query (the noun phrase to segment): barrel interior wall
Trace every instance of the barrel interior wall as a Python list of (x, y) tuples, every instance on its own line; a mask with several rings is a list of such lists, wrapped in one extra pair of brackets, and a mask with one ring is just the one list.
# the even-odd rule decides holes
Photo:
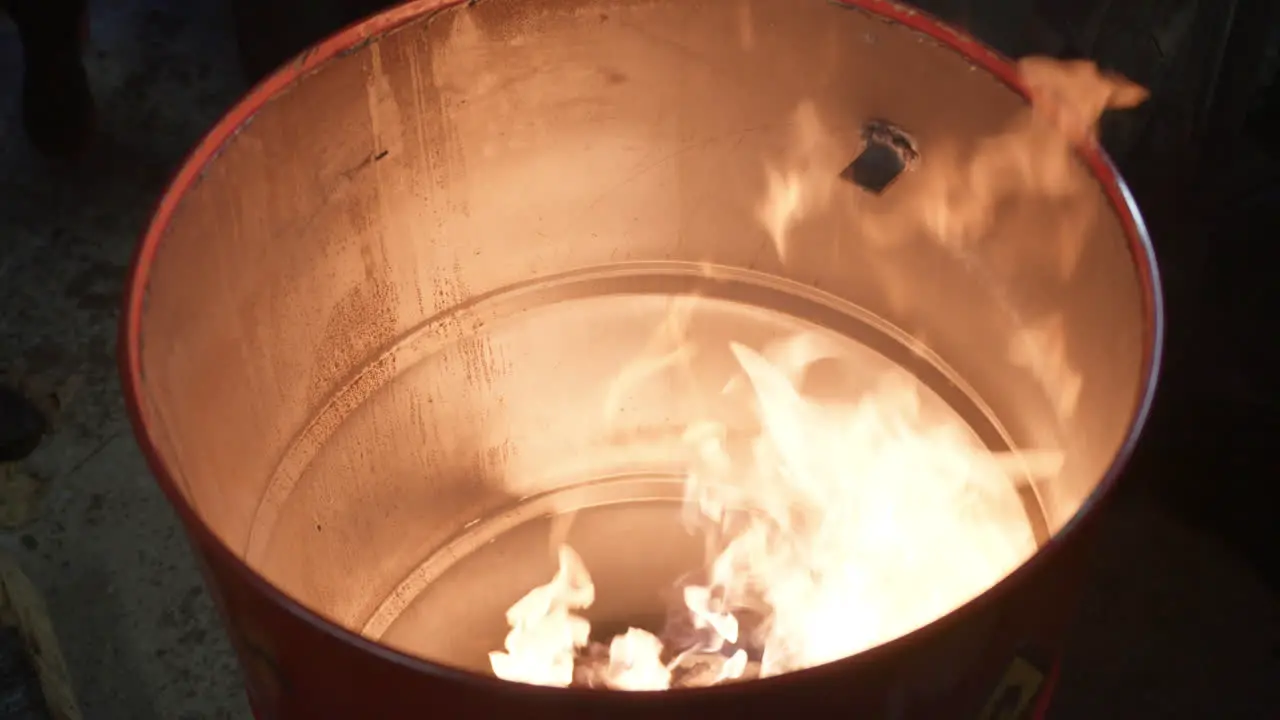
[[(358, 624), (414, 560), (471, 517), (502, 502), (508, 435), (495, 408), (537, 381), (525, 357), (500, 357), (458, 309), (499, 291), (566, 272), (634, 261), (704, 263), (774, 274), (886, 317), (954, 367), (1024, 446), (1060, 445), (1077, 459), (1048, 494), (1055, 529), (1071, 516), (1100, 477), (1127, 428), (1141, 379), (1143, 308), (1123, 227), (1081, 162), (1068, 163), (1064, 186), (1030, 199), (1015, 156), (975, 177), (971, 160), (1026, 113), (1021, 97), (959, 56), (911, 30), (817, 0), (653, 3), (601, 0), (542, 3), (488, 0), (436, 14), (340, 56), (271, 101), (229, 141), (176, 211), (153, 268), (142, 336), (149, 416), (188, 500), (215, 534), (302, 601), (347, 625)], [(835, 178), (860, 149), (863, 123), (886, 118), (913, 134), (923, 162), (878, 198)], [(761, 201), (783, 187), (798, 188), (796, 222), (787, 229), (785, 265), (761, 218)], [(428, 326), (459, 340), (456, 361), (426, 378), (421, 353), (400, 353)], [(440, 523), (383, 522), (404, 498), (441, 507)]]

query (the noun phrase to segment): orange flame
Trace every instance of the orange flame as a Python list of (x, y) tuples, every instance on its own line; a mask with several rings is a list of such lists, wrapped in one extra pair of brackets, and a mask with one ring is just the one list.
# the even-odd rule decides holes
[[(920, 386), (906, 372), (880, 377), (864, 395), (835, 402), (805, 396), (800, 381), (813, 362), (839, 354), (815, 335), (799, 334), (757, 350), (738, 343), (730, 346), (742, 372), (722, 392), (750, 392), (759, 431), (745, 449), (729, 445), (727, 427), (709, 419), (690, 425), (683, 436), (694, 457), (685, 481), (686, 521), (718, 539), (708, 560), (706, 583), (683, 587), (683, 600), (693, 625), (705, 637), (698, 646), (670, 648), (648, 631), (632, 628), (610, 642), (604, 684), (619, 691), (671, 688), (676, 667), (692, 653), (712, 653), (723, 660), (707, 683), (784, 673), (844, 658), (918, 629), (986, 590), (1036, 551), (1017, 484), (1058, 473), (1064, 458), (1055, 450), (992, 453), (957, 419), (937, 420), (922, 413)], [(886, 240), (912, 223), (956, 248), (985, 231), (994, 207), (1015, 194), (1067, 195), (1074, 191), (1069, 166), (1073, 144), (1092, 142), (1098, 117), (1108, 107), (1131, 107), (1146, 98), (1146, 90), (1091, 65), (1027, 58), (1018, 67), (1036, 105), (1007, 132), (984, 141), (970, 154), (930, 152), (937, 170), (910, 197), (879, 214), (868, 212), (861, 228), (871, 241)], [(505, 651), (490, 654), (494, 673), (504, 679), (563, 687), (573, 683), (575, 657), (587, 643), (589, 625), (577, 614), (595, 600), (590, 575), (573, 549), (559, 547), (560, 568), (550, 583), (533, 590), (509, 609)], [(798, 111), (793, 162), (783, 171), (767, 167), (768, 191), (757, 216), (785, 262), (795, 223), (832, 200), (836, 173), (824, 164), (823, 150), (830, 142), (810, 105)], [(1009, 351), (1046, 381), (1065, 387), (1058, 402), (1067, 413), (1079, 388), (1051, 320), (1020, 335)], [(629, 385), (687, 364), (693, 348), (684, 336), (692, 301), (676, 305), (647, 354), (619, 374), (619, 383)], [(763, 611), (763, 621), (747, 627), (742, 618)], [(1063, 256), (1063, 270), (1069, 274), (1075, 259)]]

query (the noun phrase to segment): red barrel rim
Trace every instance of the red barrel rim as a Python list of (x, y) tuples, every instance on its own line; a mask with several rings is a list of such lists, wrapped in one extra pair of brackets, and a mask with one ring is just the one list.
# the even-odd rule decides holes
[[(274, 97), (330, 61), (411, 22), (471, 0), (413, 0), (348, 26), (306, 50), (259, 82), (214, 125), (188, 154), (160, 198), (132, 262), (119, 326), (118, 361), (126, 410), (146, 463), (195, 540), (249, 585), (313, 629), (408, 670), (452, 680), (482, 684), (491, 689), (565, 694), (593, 692), (588, 690), (521, 685), (435, 663), (383, 645), (337, 625), (286, 595), (241, 559), (209, 529), (185, 499), (155, 445), (153, 432), (142, 411), (141, 324), (153, 261), (176, 207), (230, 140)], [(825, 666), (867, 663), (905, 643), (912, 643), (1007, 595), (1008, 590), (1051, 560), (1113, 492), (1115, 484), (1130, 459), (1150, 413), (1162, 360), (1164, 333), (1163, 295), (1153, 246), (1132, 194), (1104, 150), (1095, 144), (1076, 148), (1122, 221), (1143, 293), (1145, 328), (1143, 356), (1145, 377), (1124, 441), (1097, 486), (1067, 523), (1025, 562), (986, 591), (930, 623), (896, 639)], [(987, 72), (1026, 99), (1030, 96), (1012, 61), (968, 35), (923, 12), (888, 0), (833, 0), (838, 5), (870, 13), (930, 37)], [(679, 690), (681, 696), (721, 693), (723, 686)], [(807, 671), (750, 682), (757, 688)]]

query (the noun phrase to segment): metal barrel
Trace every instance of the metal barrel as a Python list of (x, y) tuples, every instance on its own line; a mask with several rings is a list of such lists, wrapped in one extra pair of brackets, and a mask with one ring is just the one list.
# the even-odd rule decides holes
[[(1042, 712), (1053, 685), (1098, 512), (1137, 439), (1154, 392), (1163, 330), (1159, 282), (1149, 241), (1126, 187), (1100, 149), (1088, 143), (1057, 159), (1007, 140), (1027, 118), (1026, 92), (1013, 63), (919, 12), (885, 0), (485, 0), (465, 3), (416, 0), (350, 26), (303, 53), (255, 86), (197, 145), (167, 189), (137, 253), (121, 328), (120, 365), (130, 418), (152, 471), (180, 516), (238, 653), (257, 718), (556, 717), (704, 717), (716, 713), (828, 713), (881, 718), (1012, 718)], [(629, 694), (500, 682), (477, 663), (468, 613), (497, 613), (548, 559), (510, 564), (501, 577), (442, 585), (438, 558), (463, 546), (474, 523), (534, 497), (567, 502), (607, 461), (586, 438), (605, 438), (598, 406), (617, 365), (640, 346), (648, 305), (617, 300), (666, 294), (707, 295), (751, 333), (780, 317), (866, 329), (880, 356), (917, 364), (939, 398), (968, 406), (996, 445), (1061, 450), (1063, 467), (1029, 495), (1041, 542), (1032, 557), (985, 592), (918, 630), (844, 660), (767, 679), (694, 690)], [(785, 249), (760, 214), (760, 199), (794, 179), (805, 215), (789, 225)], [(643, 435), (677, 413), (658, 392), (634, 398), (634, 432)], [(753, 302), (770, 312), (733, 314)]]

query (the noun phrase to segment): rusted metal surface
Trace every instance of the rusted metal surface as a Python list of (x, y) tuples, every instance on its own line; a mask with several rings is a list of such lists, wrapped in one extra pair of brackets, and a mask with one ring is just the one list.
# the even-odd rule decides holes
[[(1108, 160), (1094, 147), (1081, 148), (1070, 182), (1049, 199), (1025, 197), (1016, 176), (993, 177), (988, 198), (964, 215), (985, 231), (951, 237), (919, 223), (937, 187), (952, 187), (954, 164), (1027, 110), (1013, 65), (967, 36), (893, 2), (680, 2), (484, 0), (464, 7), (428, 1), (405, 4), (334, 35), (260, 83), (201, 143), (174, 179), (139, 250), (122, 325), (121, 364), (129, 410), (152, 469), (184, 521), (241, 658), (258, 718), (465, 716), (603, 717), (702, 716), (745, 704), (772, 712), (854, 713), (889, 718), (977, 717), (1000, 708), (1044, 709), (1095, 515), (1137, 437), (1153, 390), (1162, 336), (1158, 282), (1140, 219)], [(535, 478), (564, 455), (564, 426), (587, 433), (598, 423), (587, 408), (606, 370), (599, 360), (628, 347), (612, 335), (480, 336), (476, 329), (504, 315), (485, 302), (556, 277), (627, 261), (705, 263), (783, 279), (870, 309), (948, 360), (1021, 444), (1060, 444), (1074, 460), (1058, 483), (1043, 489), (1049, 540), (1035, 557), (985, 594), (924, 629), (848, 660), (769, 680), (695, 691), (625, 695), (517, 686), (420, 657), (360, 635), (422, 559), (472, 520), (540, 487), (512, 487), (508, 477)], [(893, 122), (918, 143), (919, 163), (868, 204), (843, 182), (813, 218), (785, 265), (775, 256), (752, 210), (766, 189), (764, 168), (806, 165), (834, 180), (859, 151), (864, 124), (874, 118)], [(824, 153), (797, 157), (797, 110), (825, 127)], [(1009, 692), (1004, 684), (1020, 656), (1044, 677)], [(1028, 331), (1058, 358), (1026, 365)]]

